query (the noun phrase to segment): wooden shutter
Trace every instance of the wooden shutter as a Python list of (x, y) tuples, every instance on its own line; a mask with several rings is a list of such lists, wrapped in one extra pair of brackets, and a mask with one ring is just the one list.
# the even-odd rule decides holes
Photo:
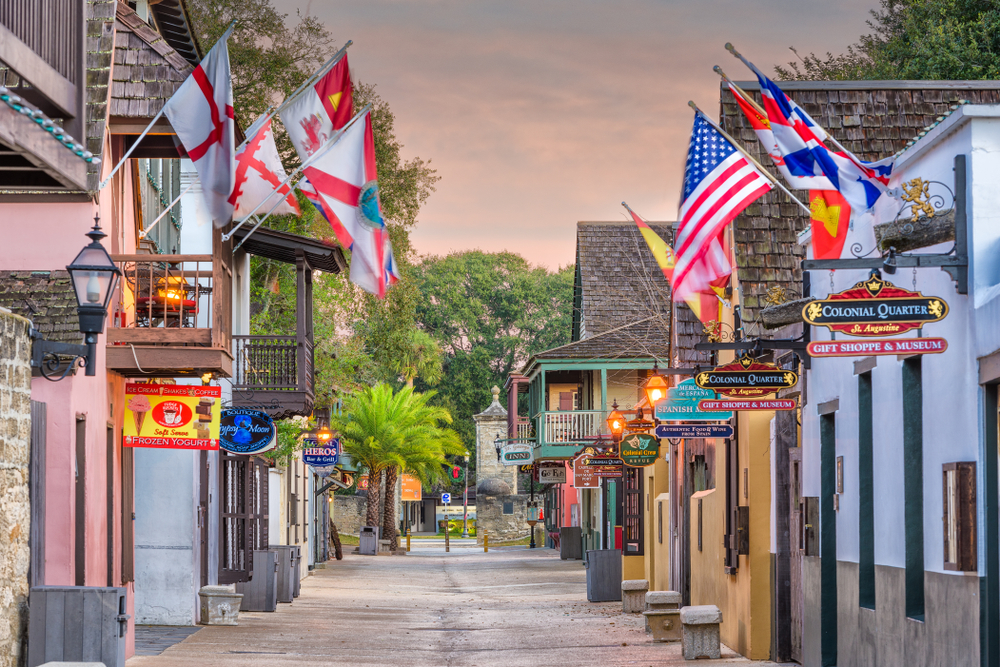
[(250, 526), (251, 490), (251, 464), (248, 456), (235, 455), (220, 449), (221, 534), (220, 553), (219, 584), (228, 584), (249, 581), (251, 574), (251, 530)]
[(623, 542), (622, 547), (623, 555), (633, 555), (640, 556), (644, 555), (643, 525), (644, 521), (643, 484), (643, 469), (626, 466), (623, 472), (624, 497), (623, 526)]
[(30, 555), (29, 585), (33, 587), (45, 584), (45, 543), (44, 539), (45, 523), (45, 495), (46, 431), (47, 403), (31, 401), (31, 437), (29, 459), (29, 486), (30, 520), (29, 545)]
[(573, 411), (573, 392), (559, 392), (559, 411)]
[(130, 447), (122, 447), (122, 471), (121, 475), (122, 497), (122, 535), (121, 580), (122, 586), (134, 580), (134, 450)]

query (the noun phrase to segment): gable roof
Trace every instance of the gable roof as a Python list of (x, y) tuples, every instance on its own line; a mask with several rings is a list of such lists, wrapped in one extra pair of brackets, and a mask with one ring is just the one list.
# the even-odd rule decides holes
[[(1000, 102), (1000, 81), (788, 81), (777, 83), (786, 93), (846, 148), (865, 160), (881, 159), (900, 150), (924, 128), (952, 111), (955, 105), (964, 100), (974, 104), (994, 104)], [(801, 261), (805, 256), (805, 248), (797, 242), (797, 233), (806, 228), (810, 220), (783, 194), (773, 189), (748, 207), (733, 223), (738, 274), (741, 285), (742, 320), (747, 325), (756, 320), (763, 296), (770, 287), (779, 286), (787, 290), (793, 299), (801, 296)], [(773, 174), (777, 173), (724, 81), (720, 89), (720, 124), (752, 155)], [(760, 104), (759, 82), (736, 82)], [(800, 199), (806, 199), (806, 193), (799, 190)]]
[(574, 342), (531, 355), (522, 372), (526, 375), (537, 361), (554, 360), (621, 360), (655, 359), (667, 365), (670, 357), (669, 328), (669, 314), (663, 317), (656, 315), (647, 317)]
[[(582, 221), (577, 223), (577, 236), (572, 341), (583, 340), (654, 315), (660, 315), (663, 322), (669, 322), (670, 301), (671, 295), (669, 286), (635, 223), (630, 221), (592, 222)], [(672, 222), (648, 222), (649, 226), (669, 244), (673, 239)], [(669, 341), (669, 331), (661, 330), (660, 336)]]

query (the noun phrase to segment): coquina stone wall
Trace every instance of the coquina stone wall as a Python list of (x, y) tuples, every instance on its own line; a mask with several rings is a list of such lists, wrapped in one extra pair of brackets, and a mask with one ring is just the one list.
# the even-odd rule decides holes
[(352, 496), (334, 495), (333, 510), (333, 519), (339, 533), (345, 535), (359, 535), (360, 529), (365, 523), (365, 517), (367, 505), (367, 496), (363, 495)]
[[(488, 532), (490, 544), (517, 540), (528, 536), (530, 528), (527, 523), (527, 504), (529, 496), (524, 494), (515, 495), (497, 496), (477, 499), (477, 543), (482, 545), (484, 531)], [(503, 510), (506, 503), (513, 509), (513, 514), (504, 514)]]
[(24, 633), (27, 625), (28, 573), (30, 558), (28, 541), (30, 525), (29, 487), (28, 471), (31, 424), (30, 415), (30, 399), (31, 385), (29, 321), (0, 308), (0, 667), (15, 667), (23, 662)]

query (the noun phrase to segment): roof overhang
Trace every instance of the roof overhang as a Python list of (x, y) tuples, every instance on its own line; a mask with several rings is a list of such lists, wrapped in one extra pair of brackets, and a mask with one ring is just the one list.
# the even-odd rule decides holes
[(249, 228), (243, 227), (235, 231), (234, 238), (238, 243), (246, 239), (241, 248), (250, 254), (295, 265), (299, 250), (303, 253), (311, 268), (334, 274), (347, 270), (347, 262), (339, 245), (330, 245), (322, 241), (303, 236), (260, 227), (251, 234)]

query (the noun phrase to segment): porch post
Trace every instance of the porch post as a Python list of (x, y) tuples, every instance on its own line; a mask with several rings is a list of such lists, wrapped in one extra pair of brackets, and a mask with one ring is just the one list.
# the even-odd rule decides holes
[(607, 369), (602, 367), (601, 372), (601, 408), (602, 412), (607, 412)]

